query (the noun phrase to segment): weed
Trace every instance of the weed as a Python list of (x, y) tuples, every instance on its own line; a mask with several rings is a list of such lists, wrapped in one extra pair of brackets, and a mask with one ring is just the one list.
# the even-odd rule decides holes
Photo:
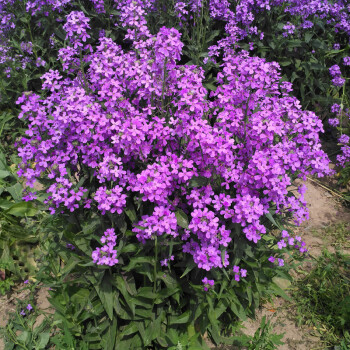
[(336, 247), (344, 249), (345, 248), (350, 248), (350, 223), (347, 222), (343, 222), (328, 226), (321, 231), (316, 231), (312, 232), (315, 236), (319, 236), (320, 237), (333, 246)]
[(294, 283), (295, 287), (292, 292), (293, 296), (297, 303), (297, 319), (299, 324), (305, 323), (314, 327), (321, 336), (326, 345), (330, 347), (338, 346), (338, 349), (349, 349), (350, 341), (349, 333), (350, 327), (350, 256), (339, 252), (331, 253), (325, 249), (320, 257), (317, 258), (314, 269), (307, 275)]

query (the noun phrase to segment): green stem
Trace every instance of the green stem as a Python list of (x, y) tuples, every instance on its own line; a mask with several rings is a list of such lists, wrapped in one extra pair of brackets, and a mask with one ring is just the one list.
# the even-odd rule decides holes
[(36, 59), (38, 58), (37, 51), (36, 51), (33, 37), (31, 29), (30, 22), (28, 22), (28, 27), (30, 38), (31, 39), (33, 52)]
[(154, 271), (154, 282), (153, 291), (155, 294), (157, 287), (157, 268), (158, 256), (158, 252), (157, 235), (155, 238), (155, 254)]
[(82, 74), (84, 82), (85, 91), (89, 94), (90, 90), (86, 77), (84, 70), (83, 63), (83, 58), (82, 49), (80, 49), (80, 70)]
[(343, 101), (344, 103), (344, 99), (346, 87), (346, 83), (343, 84), (342, 95), (340, 109), (340, 132), (341, 136), (343, 132), (342, 129), (342, 118), (344, 106)]

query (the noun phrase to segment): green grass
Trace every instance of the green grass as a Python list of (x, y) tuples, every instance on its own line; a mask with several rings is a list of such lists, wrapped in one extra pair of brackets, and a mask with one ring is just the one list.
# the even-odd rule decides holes
[(342, 249), (350, 249), (350, 223), (346, 222), (347, 223), (340, 223), (333, 225), (327, 227), (321, 231), (312, 231), (313, 235), (320, 237), (327, 243), (337, 248)]
[(320, 336), (325, 345), (325, 349), (333, 349), (350, 350), (350, 256), (337, 251), (333, 254), (326, 250), (315, 261), (314, 267), (310, 272), (300, 279), (295, 281), (293, 287), (292, 294), (297, 306), (297, 320), (299, 324), (306, 324), (314, 328)]

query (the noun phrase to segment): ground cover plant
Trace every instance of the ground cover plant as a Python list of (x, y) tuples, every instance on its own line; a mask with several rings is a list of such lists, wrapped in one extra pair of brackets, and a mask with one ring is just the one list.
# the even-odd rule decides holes
[(295, 288), (293, 292), (293, 297), (297, 301), (298, 319), (299, 323), (305, 323), (313, 326), (322, 336), (325, 348), (348, 349), (350, 343), (349, 304), (350, 291), (349, 266), (350, 261), (349, 256), (337, 251), (335, 254), (325, 250), (319, 258), (315, 261), (315, 265), (312, 271), (295, 283)]
[[(289, 189), (295, 179), (305, 179), (307, 175), (320, 177), (331, 174), (328, 157), (321, 148), (319, 133), (323, 131), (322, 120), (312, 111), (306, 111), (293, 93), (292, 83), (283, 80), (277, 56), (258, 57), (244, 50), (247, 41), (262, 39), (267, 27), (264, 22), (278, 15), (269, 8), (276, 5), (292, 17), (302, 9), (301, 5), (281, 2), (239, 2), (196, 1), (180, 2), (140, 1), (26, 1), (2, 1), (0, 5), (2, 65), (1, 107), (7, 142), (13, 141), (20, 159), (17, 172), (27, 209), (22, 216), (34, 215), (39, 208), (44, 216), (39, 243), (44, 255), (39, 264), (36, 279), (50, 288), (50, 301), (55, 311), (55, 345), (86, 349), (141, 348), (174, 349), (180, 345), (190, 349), (206, 347), (202, 336), (207, 332), (215, 344), (235, 341), (228, 337), (235, 329), (235, 321), (254, 315), (262, 297), (285, 293), (272, 281), (275, 275), (289, 279), (288, 270), (307, 250), (300, 237), (293, 234), (293, 227), (309, 217), (304, 197), (305, 185), (300, 185), (294, 192)], [(346, 183), (348, 140), (346, 136), (346, 84), (339, 69), (332, 65), (333, 97), (342, 101), (339, 107), (331, 107), (340, 118), (339, 128), (343, 151), (338, 160), (344, 168), (343, 179)], [(308, 85), (310, 92), (297, 91), (304, 105), (316, 109), (314, 98), (325, 92)], [(49, 340), (33, 337), (21, 326), (23, 345), (49, 347)], [(345, 36), (348, 7), (338, 3), (344, 16), (335, 18), (334, 28)], [(311, 13), (320, 21), (329, 21), (327, 16)], [(264, 56), (262, 43), (253, 53)], [(17, 134), (10, 133), (9, 124), (17, 128)], [(297, 63), (303, 53), (299, 53), (291, 62)], [(326, 49), (318, 54), (328, 56)], [(15, 344), (8, 338), (9, 348)]]

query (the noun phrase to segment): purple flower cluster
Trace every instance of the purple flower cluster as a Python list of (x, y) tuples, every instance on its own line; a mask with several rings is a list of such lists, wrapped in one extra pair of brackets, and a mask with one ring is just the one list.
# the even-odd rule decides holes
[(31, 304), (27, 304), (26, 309), (28, 311), (25, 311), (23, 308), (20, 313), (21, 316), (25, 316), (27, 315), (26, 312), (31, 313), (30, 312), (34, 309), (33, 308)]
[(289, 37), (287, 36), (292, 35), (295, 33), (296, 26), (289, 22), (285, 25), (284, 25), (283, 29), (284, 31), (282, 35), (285, 37)]
[(339, 124), (339, 119), (337, 118), (329, 118), (328, 121), (329, 125), (331, 125), (333, 127), (337, 127)]
[(20, 46), (22, 51), (27, 54), (31, 55), (33, 54), (32, 47), (33, 47), (32, 42), (21, 42)]
[(341, 77), (341, 73), (340, 68), (338, 65), (333, 65), (333, 66), (329, 68), (330, 75), (331, 75), (333, 79), (332, 80), (332, 84), (335, 86), (343, 86), (345, 82), (345, 79)]
[(107, 211), (113, 213), (118, 212), (116, 213), (121, 214), (126, 204), (126, 196), (123, 192), (123, 188), (119, 186), (116, 186), (110, 190), (109, 190), (104, 186), (98, 188), (94, 197), (94, 199), (97, 203), (97, 206), (103, 215)]
[(66, 39), (70, 42), (74, 49), (79, 47), (83, 47), (83, 45), (90, 36), (87, 32), (87, 29), (90, 29), (89, 23), (90, 19), (84, 15), (83, 11), (72, 11), (67, 15), (66, 22), (63, 26), (63, 28), (66, 32)]
[(103, 237), (102, 235), (101, 241), (104, 245), (100, 248), (98, 247), (94, 250), (92, 254), (92, 261), (98, 265), (102, 265), (113, 266), (118, 263), (117, 255), (117, 251), (113, 248), (115, 248), (116, 242), (117, 237), (114, 229), (110, 228), (105, 231)]
[(349, 145), (345, 145), (341, 147), (341, 152), (343, 152), (339, 155), (337, 155), (337, 159), (338, 163), (342, 166), (348, 165), (350, 161), (350, 147)]
[(345, 145), (349, 143), (350, 141), (350, 137), (348, 135), (344, 134), (340, 136), (338, 140), (339, 142), (340, 143)]
[(284, 230), (282, 230), (281, 235), (281, 240), (277, 243), (278, 249), (282, 250), (282, 249), (287, 247), (288, 246), (298, 250), (301, 253), (305, 253), (309, 250), (305, 249), (306, 243), (302, 241), (300, 236), (296, 236), (294, 237), (290, 236), (288, 232)]
[[(229, 11), (228, 3), (211, 1), (211, 10), (216, 16), (228, 18), (228, 36), (211, 49), (212, 57), (223, 52), (223, 61), (217, 76), (217, 90), (209, 93), (204, 87), (204, 70), (197, 65), (180, 65), (183, 45), (180, 34), (176, 29), (163, 27), (154, 35), (148, 30), (146, 15), (153, 1), (124, 1), (119, 2), (120, 18), (118, 24), (126, 29), (126, 38), (132, 42), (131, 49), (124, 49), (101, 33), (100, 42), (94, 49), (83, 47), (88, 38), (89, 20), (82, 12), (73, 11), (67, 17), (64, 26), (70, 46), (60, 50), (59, 54), (65, 75), (56, 70), (49, 70), (42, 78), (45, 98), (33, 93), (24, 94), (17, 102), (22, 103), (20, 117), (26, 119), (28, 128), (18, 147), (21, 163), (19, 173), (31, 187), (37, 179), (44, 178), (50, 181), (47, 203), (52, 213), (66, 210), (73, 211), (83, 207), (105, 214), (110, 213), (122, 214), (128, 203), (143, 202), (153, 209), (140, 215), (132, 230), (140, 242), (168, 235), (182, 243), (183, 252), (191, 254), (198, 267), (208, 271), (213, 268), (230, 266), (233, 260), (226, 250), (232, 241), (231, 226), (236, 223), (248, 240), (257, 243), (266, 230), (262, 219), (275, 207), (278, 213), (290, 211), (298, 224), (307, 218), (307, 210), (301, 186), (298, 198), (288, 192), (293, 177), (305, 178), (308, 174), (320, 176), (330, 173), (327, 156), (321, 149), (318, 133), (322, 131), (322, 123), (314, 113), (302, 110), (298, 100), (290, 96), (291, 84), (280, 82), (279, 64), (234, 51), (236, 39), (244, 34), (237, 25), (238, 21), (248, 23), (252, 20), (247, 7), (240, 4), (238, 14)], [(107, 244), (93, 252), (93, 259), (96, 263), (113, 266), (116, 262), (115, 232), (111, 228), (101, 241)], [(181, 9), (196, 12), (203, 4), (198, 1), (190, 1)], [(95, 182), (93, 194), (83, 181), (92, 177)], [(242, 269), (236, 272), (237, 278), (245, 277), (246, 271)], [(270, 3), (259, 1), (260, 8), (268, 8)], [(88, 61), (88, 66), (84, 71), (79, 68)]]
[(275, 258), (274, 256), (270, 256), (268, 260), (272, 263), (278, 263), (278, 266), (282, 267), (283, 265), (284, 267), (284, 259), (280, 258)]
[(143, 216), (142, 219), (133, 230), (136, 234), (137, 238), (142, 242), (145, 243), (147, 239), (153, 239), (156, 235), (160, 236), (164, 234), (172, 235), (170, 236), (175, 237), (179, 236), (178, 235), (177, 220), (174, 212), (170, 211), (170, 209), (163, 206), (155, 207), (152, 216), (147, 215)]
[(161, 266), (167, 266), (170, 261), (174, 261), (175, 258), (174, 255), (171, 255), (171, 256), (160, 261)]
[(234, 277), (235, 281), (239, 282), (241, 278), (245, 278), (247, 275), (247, 270), (243, 269), (236, 265), (234, 265), (233, 268)]
[(340, 105), (335, 103), (335, 105), (334, 103), (331, 107), (331, 112), (333, 113), (337, 113), (341, 110), (341, 106)]
[(202, 279), (203, 287), (204, 291), (208, 291), (210, 289), (214, 287), (214, 280), (210, 280), (206, 277), (204, 277), (203, 281)]

